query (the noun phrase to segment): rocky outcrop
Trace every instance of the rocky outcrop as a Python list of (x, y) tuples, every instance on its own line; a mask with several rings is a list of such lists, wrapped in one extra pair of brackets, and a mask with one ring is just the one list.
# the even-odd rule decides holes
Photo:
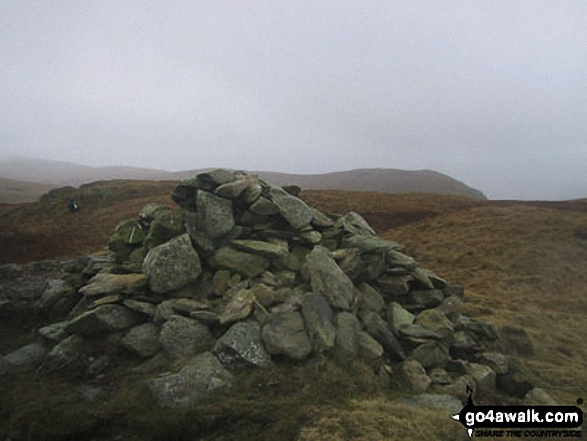
[[(48, 355), (31, 346), (4, 357), (1, 365), (41, 365), (41, 371), (57, 370), (65, 366), (79, 366), (94, 373), (109, 366), (111, 354), (121, 351), (147, 366), (152, 360), (171, 359), (180, 370), (148, 382), (156, 401), (163, 407), (185, 406), (230, 387), (234, 381), (227, 369), (267, 368), (284, 360), (299, 362), (328, 356), (345, 365), (360, 357), (379, 369), (382, 365), (412, 392), (436, 391), (460, 396), (468, 383), (485, 390), (512, 390), (519, 382), (505, 355), (498, 330), (492, 323), (474, 321), (459, 313), (464, 288), (453, 285), (422, 267), (395, 242), (381, 238), (357, 212), (340, 215), (324, 214), (302, 201), (293, 189), (286, 190), (245, 173), (214, 170), (178, 185), (172, 195), (181, 211), (150, 203), (136, 217), (118, 225), (108, 243), (112, 254), (88, 256), (65, 264), (48, 264), (42, 281), (33, 277), (26, 293), (13, 282), (0, 302), (2, 315), (21, 304), (61, 320), (39, 328)], [(11, 265), (0, 267), (0, 281), (23, 280), (29, 268)], [(533, 386), (525, 385), (524, 396)]]

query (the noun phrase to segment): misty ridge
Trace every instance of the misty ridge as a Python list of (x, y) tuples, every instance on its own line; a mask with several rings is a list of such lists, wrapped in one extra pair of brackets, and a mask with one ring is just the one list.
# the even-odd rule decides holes
[[(173, 172), (153, 169), (121, 166), (93, 167), (66, 162), (35, 159), (14, 159), (0, 163), (0, 203), (34, 202), (41, 195), (55, 187), (71, 186), (75, 187), (97, 181), (119, 179), (169, 181), (177, 181), (189, 179), (209, 169), (197, 169)], [(373, 168), (309, 175), (283, 173), (268, 171), (253, 171), (262, 178), (280, 185), (299, 185), (302, 189), (315, 190), (371, 191), (389, 193), (425, 193), (448, 194), (479, 199), (487, 199), (483, 193), (447, 175), (430, 170), (421, 170), (413, 171), (393, 169), (379, 169)]]

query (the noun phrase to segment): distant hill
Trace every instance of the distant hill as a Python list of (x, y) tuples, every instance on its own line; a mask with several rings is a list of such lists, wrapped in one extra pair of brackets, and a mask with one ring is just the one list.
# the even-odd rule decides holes
[[(280, 185), (291, 184), (299, 185), (302, 189), (361, 191), (373, 191), (391, 193), (402, 193), (411, 192), (459, 195), (479, 199), (487, 199), (483, 193), (461, 182), (441, 173), (429, 170), (412, 171), (392, 169), (361, 169), (321, 174), (308, 175), (261, 171), (256, 173), (263, 178)], [(182, 180), (190, 178), (208, 169), (201, 169), (176, 172), (123, 166), (93, 167), (66, 162), (35, 159), (15, 159), (0, 162), (0, 177), (7, 179), (26, 181), (50, 185), (54, 187), (65, 186), (76, 186), (97, 181), (119, 179), (148, 180)], [(48, 190), (39, 188), (37, 197)], [(23, 199), (19, 202), (26, 202), (32, 199)]]
[(53, 185), (21, 181), (10, 179), (0, 178), (0, 203), (5, 204), (11, 204), (31, 202), (38, 200), (39, 196), (54, 187)]

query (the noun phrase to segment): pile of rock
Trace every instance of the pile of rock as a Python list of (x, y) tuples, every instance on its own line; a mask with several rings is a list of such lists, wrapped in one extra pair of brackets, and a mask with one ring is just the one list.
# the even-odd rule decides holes
[[(328, 356), (344, 364), (361, 357), (418, 393), (432, 390), (465, 398), (467, 384), (476, 390), (495, 389), (497, 383), (523, 397), (532, 387), (511, 373), (495, 325), (473, 320), (459, 313), (464, 288), (446, 282), (402, 252), (400, 244), (380, 238), (359, 214), (325, 215), (298, 198), (296, 188), (287, 190), (241, 172), (214, 169), (176, 187), (172, 196), (181, 209), (175, 210), (149, 203), (136, 218), (120, 223), (108, 242), (114, 257), (86, 256), (83, 274), (90, 278), (75, 290), (77, 302), (65, 320), (39, 329), (45, 343), (32, 349), (41, 370), (55, 370), (90, 359), (92, 363), (84, 368), (98, 372), (105, 347), (123, 348), (146, 361), (141, 368), (153, 367), (161, 357), (189, 359), (181, 371), (155, 378), (148, 384), (160, 405), (170, 407), (188, 404), (234, 384), (230, 370), (251, 367), (265, 368), (283, 360), (304, 361)], [(64, 304), (71, 305), (71, 288), (51, 281), (38, 303), (46, 311), (61, 298), (57, 292), (67, 293), (54, 315), (63, 311)], [(21, 360), (13, 353), (3, 359), (4, 370), (15, 369), (11, 359)], [(53, 345), (46, 355), (38, 351), (49, 342)]]

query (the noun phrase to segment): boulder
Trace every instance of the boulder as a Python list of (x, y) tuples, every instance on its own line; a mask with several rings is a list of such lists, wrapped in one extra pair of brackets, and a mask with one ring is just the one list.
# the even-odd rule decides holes
[(317, 245), (306, 257), (305, 267), (309, 275), (311, 287), (314, 293), (323, 295), (329, 302), (332, 307), (344, 310), (349, 310), (353, 299), (353, 294), (354, 286), (352, 282), (336, 263), (328, 254), (328, 249)]
[(357, 357), (359, 350), (359, 334), (361, 331), (361, 326), (358, 319), (354, 314), (347, 312), (341, 312), (336, 314), (333, 321), (336, 331), (334, 350), (335, 357), (339, 362), (348, 363)]
[(190, 356), (209, 350), (213, 342), (213, 338), (208, 327), (197, 321), (192, 319), (177, 315), (172, 315), (163, 325), (160, 332), (159, 341), (168, 354), (173, 357)]
[(390, 325), (395, 333), (398, 334), (401, 328), (414, 324), (415, 316), (405, 309), (399, 303), (395, 302), (390, 302), (388, 306), (386, 315), (388, 324)]
[(282, 355), (295, 360), (303, 360), (311, 353), (312, 347), (304, 326), (304, 322), (300, 313), (296, 311), (291, 312), (283, 312), (270, 315), (261, 332), (262, 339), (268, 352), (273, 355)]
[(417, 360), (411, 359), (405, 361), (399, 365), (399, 372), (404, 382), (410, 391), (414, 393), (423, 393), (431, 386), (431, 380), (426, 373), (426, 370)]
[(415, 349), (412, 353), (413, 358), (421, 363), (424, 368), (429, 369), (436, 367), (445, 367), (449, 359), (448, 351), (442, 346), (435, 342), (431, 341), (422, 344)]
[(120, 274), (98, 273), (83, 287), (78, 291), (82, 294), (88, 297), (96, 297), (105, 296), (113, 294), (118, 294), (131, 295), (140, 292), (146, 288), (148, 284), (148, 277), (144, 274)]
[(85, 365), (86, 351), (86, 347), (84, 338), (78, 335), (71, 335), (59, 343), (48, 353), (44, 362), (40, 368), (40, 370), (48, 372), (54, 371), (66, 368), (75, 369), (79, 369)]
[(374, 288), (367, 283), (363, 282), (358, 287), (359, 292), (360, 290), (361, 295), (358, 302), (360, 312), (361, 311), (370, 311), (379, 313), (386, 307), (385, 301), (380, 293)]
[(78, 334), (83, 336), (87, 336), (127, 329), (131, 327), (140, 321), (140, 317), (137, 313), (126, 308), (120, 305), (111, 304), (100, 306), (84, 313), (70, 321), (65, 331), (71, 334)]
[(397, 361), (401, 361), (405, 359), (406, 355), (402, 347), (395, 336), (393, 332), (385, 320), (375, 313), (369, 312), (364, 314), (362, 318), (366, 331), (378, 342), (379, 342), (390, 356)]
[(149, 276), (149, 286), (152, 291), (161, 294), (170, 292), (181, 288), (189, 283), (197, 280), (202, 270), (199, 256), (192, 246), (189, 236), (186, 233), (150, 250), (143, 263), (143, 272)]
[(232, 230), (235, 224), (232, 208), (232, 202), (229, 200), (204, 191), (199, 191), (196, 200), (197, 211), (200, 217), (201, 224), (208, 236), (212, 239), (216, 239), (222, 237)]
[(241, 251), (239, 251), (229, 246), (224, 246), (216, 252), (210, 261), (213, 267), (220, 269), (226, 269), (240, 274), (248, 278), (252, 278), (259, 275), (264, 271), (268, 269), (270, 265), (270, 261), (266, 258), (262, 256)]
[(156, 354), (161, 349), (161, 345), (159, 341), (159, 337), (157, 329), (153, 323), (145, 323), (131, 329), (121, 341), (121, 345), (123, 346), (132, 352), (144, 358), (148, 358)]
[(298, 230), (309, 225), (313, 218), (314, 214), (313, 210), (304, 202), (300, 199), (291, 195), (284, 190), (278, 187), (272, 187), (270, 190), (271, 201), (276, 205), (281, 215), (294, 229)]
[(38, 305), (40, 310), (53, 320), (66, 316), (76, 304), (79, 298), (73, 286), (61, 279), (51, 279), (47, 281), (47, 285), (39, 301)]
[(335, 343), (336, 329), (332, 322), (334, 314), (323, 295), (313, 293), (309, 293), (302, 299), (301, 312), (304, 322), (306, 331), (314, 349), (317, 353), (328, 351), (333, 348)]
[(3, 358), (6, 367), (9, 372), (18, 372), (33, 371), (44, 361), (46, 350), (42, 344), (36, 342), (24, 346), (4, 356)]
[(271, 357), (266, 351), (261, 339), (260, 327), (257, 323), (245, 322), (240, 322), (233, 325), (215, 344), (212, 351), (224, 366), (228, 368), (268, 367), (272, 365)]
[(382, 346), (372, 337), (366, 332), (360, 330), (359, 335), (359, 356), (367, 360), (377, 360), (381, 358), (384, 354), (384, 350)]
[(218, 393), (226, 391), (234, 385), (234, 378), (211, 352), (205, 352), (192, 358), (186, 366), (177, 373), (163, 376), (148, 382), (148, 386), (159, 406), (166, 408), (186, 407)]
[(58, 343), (68, 337), (69, 335), (66, 329), (70, 322), (65, 321), (63, 322), (57, 322), (43, 327), (38, 330), (39, 334), (44, 338), (49, 341)]
[(179, 210), (160, 210), (155, 213), (146, 236), (143, 243), (144, 247), (149, 250), (170, 240), (185, 233), (186, 232), (185, 219), (183, 212)]
[(252, 290), (242, 289), (235, 294), (228, 302), (222, 314), (219, 318), (220, 324), (225, 325), (244, 319), (249, 316), (253, 309), (253, 305), (255, 301), (255, 296)]

